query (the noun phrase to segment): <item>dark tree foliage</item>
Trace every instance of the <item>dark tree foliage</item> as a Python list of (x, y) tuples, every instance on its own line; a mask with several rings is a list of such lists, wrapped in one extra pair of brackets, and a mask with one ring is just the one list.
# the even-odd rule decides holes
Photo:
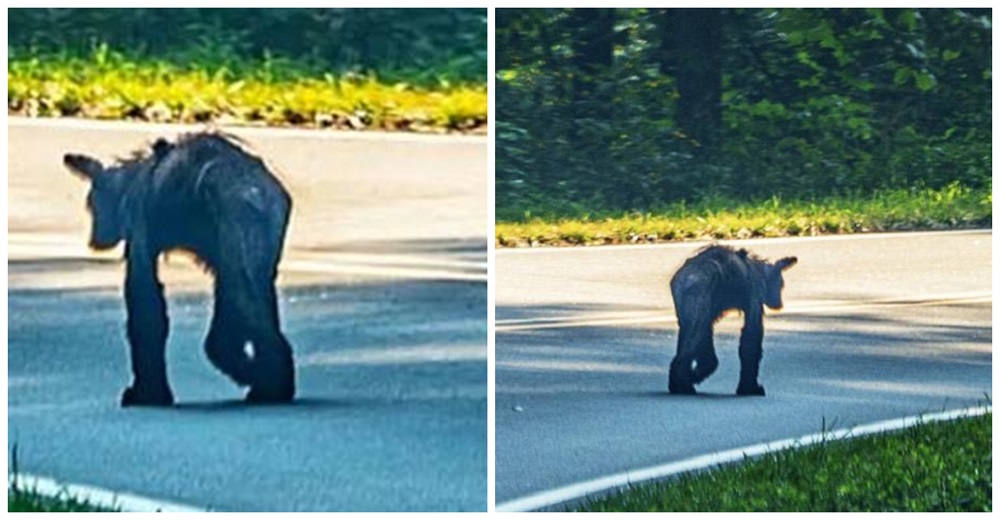
[(809, 197), (863, 193), (879, 188), (940, 187), (957, 182), (974, 188), (991, 183), (991, 12), (987, 9), (615, 9), (609, 14), (587, 9), (497, 9), (497, 201), (499, 218), (515, 218), (530, 210), (582, 207), (597, 209), (644, 209), (668, 202), (720, 196), (746, 200), (772, 196)]
[(101, 43), (115, 50), (147, 56), (197, 60), (242, 59), (256, 60), (278, 58), (310, 63), (334, 72), (432, 69), (446, 71), (462, 80), (482, 81), (487, 61), (487, 9), (348, 9), (344, 8), (212, 9), (207, 8), (169, 9), (142, 8), (128, 9), (8, 9), (8, 47), (46, 52), (85, 51)]

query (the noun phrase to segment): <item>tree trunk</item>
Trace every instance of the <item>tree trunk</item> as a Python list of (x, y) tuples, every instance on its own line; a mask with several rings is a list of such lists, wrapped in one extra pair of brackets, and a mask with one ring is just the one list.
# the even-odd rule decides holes
[(573, 47), (573, 102), (574, 110), (578, 118), (589, 118), (606, 119), (610, 113), (610, 101), (607, 90), (599, 91), (600, 85), (605, 82), (605, 78), (613, 63), (614, 9), (604, 8), (591, 8), (587, 9), (573, 9), (570, 25), (575, 29), (575, 39), (572, 43)]
[(722, 114), (721, 98), (722, 94), (722, 9), (670, 9), (659, 19), (665, 32), (660, 54), (660, 70), (675, 77), (679, 96), (676, 109), (676, 124), (683, 132), (698, 143), (704, 152), (709, 153), (718, 146), (721, 134)]

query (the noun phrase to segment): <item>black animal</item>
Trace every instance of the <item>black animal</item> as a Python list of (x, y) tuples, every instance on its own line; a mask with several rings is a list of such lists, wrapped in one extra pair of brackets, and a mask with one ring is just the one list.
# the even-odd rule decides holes
[(670, 366), (669, 387), (670, 393), (695, 394), (694, 385), (701, 383), (716, 370), (718, 363), (713, 341), (713, 324), (728, 310), (738, 309), (744, 313), (744, 326), (740, 335), (739, 354), (741, 365), (740, 380), (736, 391), (738, 395), (765, 395), (764, 388), (758, 382), (759, 365), (762, 357), (763, 323), (763, 305), (776, 310), (782, 308), (783, 271), (797, 263), (797, 257), (787, 257), (771, 263), (754, 256), (744, 249), (737, 250), (724, 246), (713, 245), (703, 249), (684, 263), (671, 280), (671, 289), (679, 325), (677, 353)]
[(219, 133), (196, 133), (183, 136), (173, 143), (160, 139), (148, 150), (109, 166), (85, 155), (65, 154), (63, 163), (73, 172), (91, 182), (86, 204), (92, 217), (91, 248), (108, 250), (124, 240), (127, 268), (124, 293), (127, 307), (127, 332), (134, 380), (121, 397), (122, 405), (170, 406), (175, 401), (167, 379), (164, 354), (169, 325), (163, 290), (157, 276), (157, 259), (161, 253), (176, 249), (190, 251), (215, 277), (214, 312), (205, 344), (206, 355), (216, 367), (241, 386), (249, 386), (248, 402), (290, 402), (295, 390), (292, 349), (280, 329), (275, 280), (291, 206), (290, 196), (261, 160), (245, 151), (234, 138)]

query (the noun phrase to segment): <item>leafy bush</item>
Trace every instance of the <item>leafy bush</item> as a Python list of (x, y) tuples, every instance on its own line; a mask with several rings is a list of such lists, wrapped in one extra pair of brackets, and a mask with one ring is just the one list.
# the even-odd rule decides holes
[(356, 74), (367, 76), (374, 74), (388, 81), (433, 84), (441, 82), (484, 84), (487, 65), (487, 9), (321, 9), (317, 8), (237, 9), (194, 8), (180, 9), (135, 8), (123, 9), (31, 9), (8, 9), (8, 49), (17, 53), (49, 56), (62, 53), (77, 57), (88, 55), (93, 48), (103, 45), (118, 52), (127, 52), (130, 62), (161, 61), (198, 70), (238, 70), (264, 62), (296, 64), (296, 68), (309, 70), (309, 76)]

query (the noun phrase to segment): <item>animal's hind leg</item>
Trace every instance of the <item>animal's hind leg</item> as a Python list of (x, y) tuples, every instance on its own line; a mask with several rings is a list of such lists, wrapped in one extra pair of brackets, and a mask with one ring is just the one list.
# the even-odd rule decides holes
[(217, 286), (215, 298), (215, 307), (209, 332), (205, 344), (206, 353), (210, 361), (220, 370), (240, 386), (249, 386), (253, 381), (253, 377), (251, 359), (244, 348), (247, 340), (246, 329), (233, 303), (228, 300), (229, 295)]
[(220, 248), (224, 256), (217, 273), (235, 311), (244, 327), (245, 338), (251, 342), (253, 353), (250, 369), (248, 400), (255, 402), (287, 402), (293, 399), (295, 392), (295, 373), (291, 347), (280, 329), (278, 304), (275, 283), (283, 239), (286, 215), (277, 218), (253, 205), (247, 206), (244, 201), (232, 206), (230, 213), (242, 217), (220, 229)]
[(294, 365), (291, 346), (280, 330), (278, 318), (277, 295), (273, 285), (257, 287), (254, 291), (254, 300), (244, 300), (244, 314), (254, 320), (249, 322), (249, 333), (254, 348), (253, 371), (253, 380), (247, 399), (254, 402), (286, 402), (293, 399), (295, 392), (295, 382)]
[(695, 358), (695, 366), (693, 372), (693, 380), (694, 384), (699, 384), (709, 377), (717, 368), (719, 364), (718, 358), (715, 351), (712, 332), (711, 331), (707, 334), (703, 335), (704, 339), (702, 343), (698, 348)]
[[(677, 353), (671, 363), (668, 388), (671, 393), (684, 394), (695, 394), (694, 385), (698, 382), (695, 370), (693, 366), (699, 353), (699, 347), (703, 344), (706, 334), (706, 326), (696, 321), (682, 322), (680, 324)], [(707, 333), (710, 341), (711, 330), (710, 324)]]
[(244, 338), (252, 343), (253, 353), (248, 377), (250, 388), (246, 399), (256, 402), (286, 402), (291, 400), (295, 394), (294, 367), (291, 347), (280, 330), (277, 295), (274, 285), (276, 274), (276, 257), (267, 255), (266, 241), (254, 240), (254, 234), (247, 232), (242, 239), (247, 243), (234, 244), (232, 262), (220, 270), (219, 274), (227, 283), (225, 290), (232, 296), (230, 301), (244, 328)]

